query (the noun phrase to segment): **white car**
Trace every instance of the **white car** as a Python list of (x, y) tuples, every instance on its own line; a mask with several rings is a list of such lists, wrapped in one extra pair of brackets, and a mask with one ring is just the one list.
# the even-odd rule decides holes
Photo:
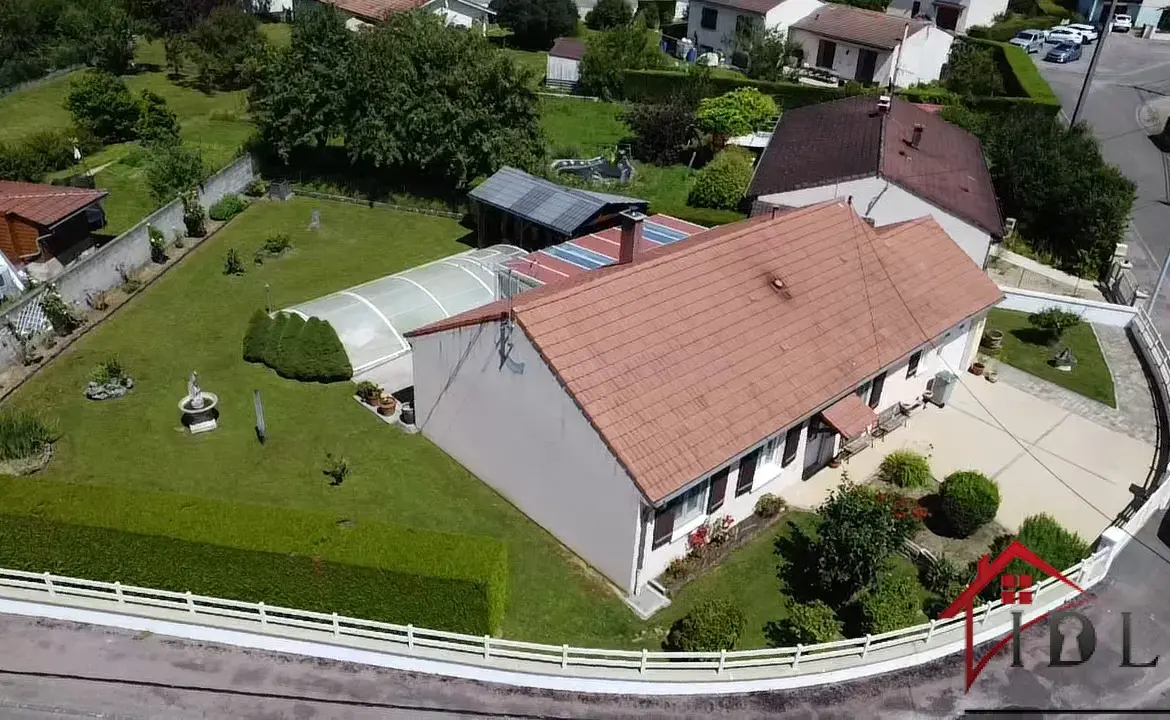
[(1046, 42), (1050, 44), (1073, 44), (1080, 45), (1085, 44), (1085, 36), (1077, 30), (1071, 29), (1066, 26), (1062, 27), (1052, 28), (1049, 33)]
[(1121, 14), (1114, 16), (1111, 29), (1115, 32), (1120, 32), (1124, 33), (1128, 32), (1132, 29), (1133, 25), (1132, 17), (1125, 14)]
[(1084, 43), (1090, 44), (1096, 41), (1099, 37), (1098, 31), (1091, 25), (1078, 23), (1065, 26), (1066, 28), (1074, 30), (1081, 33), (1085, 38)]

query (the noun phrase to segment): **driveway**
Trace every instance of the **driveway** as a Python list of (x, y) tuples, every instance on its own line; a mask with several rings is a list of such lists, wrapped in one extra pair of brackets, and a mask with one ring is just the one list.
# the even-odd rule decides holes
[(1096, 538), (1131, 500), (1130, 484), (1145, 485), (1156, 455), (1154, 446), (1094, 421), (1089, 413), (1040, 398), (1002, 381), (994, 384), (964, 373), (945, 409), (931, 405), (915, 414), (907, 425), (852, 458), (839, 469), (825, 469), (806, 482), (781, 492), (792, 505), (815, 508), (840, 481), (844, 471), (856, 482), (870, 478), (886, 454), (904, 448), (930, 456), (934, 473), (939, 479), (956, 470), (979, 470), (998, 482), (1002, 499), (997, 521), (1013, 532), (1027, 516), (1045, 511), (1089, 541)]
[[(1161, 264), (1170, 248), (1170, 204), (1170, 159), (1153, 145), (1148, 136), (1161, 130), (1170, 114), (1170, 42), (1143, 40), (1124, 34), (1111, 34), (1106, 42), (1082, 114), (1101, 145), (1103, 156), (1137, 184), (1137, 196), (1129, 236), (1129, 254), (1140, 284), (1152, 290)], [(1033, 56), (1042, 74), (1060, 98), (1066, 118), (1072, 115), (1091, 57), (1088, 53), (1078, 62), (1062, 65), (1044, 62), (1038, 54)], [(1155, 310), (1160, 330), (1170, 337), (1170, 299), (1164, 299)]]

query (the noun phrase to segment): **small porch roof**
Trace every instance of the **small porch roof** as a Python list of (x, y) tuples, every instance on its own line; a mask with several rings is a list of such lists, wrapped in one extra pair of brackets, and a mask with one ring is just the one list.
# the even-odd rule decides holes
[(847, 440), (859, 437), (877, 423), (877, 417), (873, 409), (868, 406), (858, 395), (851, 393), (827, 409), (822, 413), (824, 420)]

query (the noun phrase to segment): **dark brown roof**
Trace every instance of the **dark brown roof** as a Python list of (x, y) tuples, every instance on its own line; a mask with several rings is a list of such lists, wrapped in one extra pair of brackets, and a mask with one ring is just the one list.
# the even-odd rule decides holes
[(395, 13), (406, 12), (417, 9), (426, 4), (430, 0), (320, 0), (360, 19), (373, 23), (377, 23), (385, 20)]
[[(604, 267), (513, 297), (511, 314), (645, 496), (657, 503), (765, 439), (853, 392), (857, 386), (956, 325), (1001, 300), (1001, 292), (932, 218), (922, 218), (880, 235), (841, 200), (785, 212), (775, 218), (765, 215), (713, 229), (636, 257), (633, 263)], [(507, 302), (498, 302), (410, 333), (413, 337), (508, 317)]]
[(827, 3), (791, 26), (796, 28), (831, 39), (844, 41), (877, 49), (894, 50), (902, 40), (904, 34), (913, 35), (932, 24), (924, 21), (909, 20), (895, 16), (842, 4)]
[(552, 57), (556, 57), (574, 60), (579, 60), (583, 57), (585, 50), (584, 42), (580, 39), (567, 37), (563, 37), (557, 39), (548, 54)]
[[(879, 112), (874, 96), (860, 96), (798, 108), (784, 112), (758, 164), (747, 194), (753, 198), (878, 175), (945, 211), (998, 237), (1003, 235), (1002, 219), (980, 143), (974, 135), (909, 102), (894, 97), (888, 113)], [(924, 126), (923, 136), (917, 149), (909, 145), (915, 123)]]
[(785, 1), (783, 0), (704, 0), (709, 4), (713, 4), (753, 13), (761, 14), (765, 14)]
[(107, 196), (108, 191), (91, 189), (7, 181), (0, 181), (0, 214), (10, 213), (42, 226), (49, 227), (65, 219)]

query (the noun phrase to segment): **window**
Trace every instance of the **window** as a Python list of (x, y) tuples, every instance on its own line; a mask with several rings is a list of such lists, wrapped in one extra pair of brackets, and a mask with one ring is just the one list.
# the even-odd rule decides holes
[(737, 497), (741, 496), (751, 491), (759, 455), (759, 450), (750, 453), (742, 458), (740, 462), (735, 495)]
[(685, 493), (673, 503), (676, 507), (675, 526), (683, 526), (703, 513), (708, 487), (708, 482), (703, 482)]
[(709, 30), (715, 30), (717, 26), (717, 21), (718, 13), (716, 9), (712, 8), (703, 8), (701, 13), (700, 24), (701, 28)]
[(725, 499), (727, 482), (730, 468), (723, 468), (712, 476), (710, 482), (710, 490), (708, 497), (707, 513), (711, 514), (717, 511), (723, 504)]
[(909, 359), (906, 377), (908, 379), (916, 376), (921, 358), (922, 351), (919, 351), (912, 354)]
[(869, 403), (870, 408), (875, 409), (879, 406), (886, 376), (886, 373), (882, 373), (875, 378), (872, 383), (872, 391), (869, 399)]
[(867, 400), (869, 392), (872, 386), (872, 381), (868, 381), (858, 387), (855, 394), (864, 400)]
[(919, 0), (915, 0), (912, 5), (911, 16), (912, 18), (917, 17), (920, 11), (921, 7), (921, 3)]
[(672, 536), (673, 531), (675, 514), (673, 506), (667, 506), (657, 510), (655, 516), (652, 546), (653, 550), (669, 542)]
[(788, 430), (785, 437), (785, 446), (782, 461), (782, 467), (787, 467), (793, 462), (796, 456), (801, 434), (803, 428), (803, 424), (800, 424)]
[(777, 463), (777, 455), (782, 439), (778, 436), (772, 438), (766, 442), (761, 452), (761, 463), (767, 465)]
[(817, 67), (832, 69), (834, 65), (836, 47), (836, 43), (820, 39), (818, 47), (816, 62)]

